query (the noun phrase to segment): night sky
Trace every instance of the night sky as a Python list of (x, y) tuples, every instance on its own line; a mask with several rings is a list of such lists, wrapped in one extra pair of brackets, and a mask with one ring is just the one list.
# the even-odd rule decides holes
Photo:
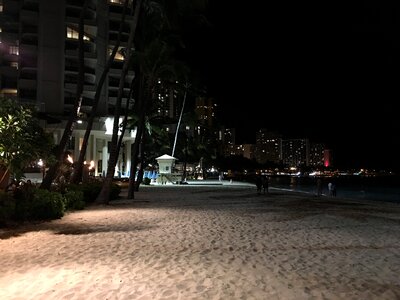
[(238, 132), (238, 143), (254, 143), (256, 130), (263, 127), (280, 132), (288, 138), (306, 137), (315, 142), (322, 142), (334, 151), (336, 165), (340, 167), (368, 167), (400, 169), (400, 120), (397, 108), (400, 88), (400, 5), (385, 6), (379, 1), (361, 1), (356, 4), (344, 4), (340, 7), (332, 2), (322, 4), (318, 1), (307, 3), (294, 3), (246, 5), (241, 5), (228, 1), (210, 1), (208, 16), (211, 26), (194, 34), (191, 43), (194, 64), (201, 70), (210, 94), (219, 105), (218, 117), (227, 127), (235, 127)]

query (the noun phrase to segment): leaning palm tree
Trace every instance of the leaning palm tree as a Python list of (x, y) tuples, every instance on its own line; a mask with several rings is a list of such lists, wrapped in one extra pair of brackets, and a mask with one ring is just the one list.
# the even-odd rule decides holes
[(84, 42), (83, 38), (84, 32), (84, 20), (86, 11), (90, 1), (89, 0), (85, 0), (82, 6), (82, 10), (80, 14), (79, 23), (78, 49), (79, 71), (78, 75), (76, 95), (74, 105), (67, 122), (62, 137), (58, 146), (56, 149), (55, 157), (56, 159), (55, 163), (51, 165), (42, 182), (40, 188), (45, 189), (50, 189), (51, 185), (54, 180), (59, 169), (63, 162), (65, 156), (65, 152), (67, 144), (71, 137), (73, 132), (75, 123), (79, 114), (82, 102), (83, 95), (84, 73)]
[[(163, 6), (159, 6), (158, 14), (148, 14), (141, 24), (145, 30), (145, 34), (141, 33), (137, 49), (142, 50), (142, 55), (139, 51), (134, 53), (140, 62), (141, 72), (145, 73), (143, 78), (143, 82), (141, 86), (145, 91), (140, 92), (141, 98), (137, 100), (147, 103), (142, 106), (147, 108), (139, 111), (140, 119), (141, 120), (138, 124), (137, 137), (133, 146), (128, 194), (128, 198), (134, 198), (134, 190), (136, 170), (138, 162), (139, 146), (144, 133), (143, 131), (145, 115), (152, 102), (157, 101), (154, 91), (157, 80), (161, 79), (164, 83), (169, 81), (166, 78), (176, 87), (176, 82), (187, 82), (187, 76), (179, 76), (177, 72), (183, 64), (173, 60), (170, 52), (173, 44), (181, 47), (181, 50), (185, 48), (181, 38), (182, 34), (185, 30), (182, 24), (191, 22), (199, 24), (205, 20), (203, 15), (198, 12), (204, 11), (206, 1), (202, 0), (189, 1), (177, 0), (169, 1)], [(187, 74), (187, 66), (185, 70), (182, 74)], [(163, 78), (163, 73), (169, 76)], [(145, 56), (140, 58), (141, 55)]]
[(183, 98), (183, 101), (180, 114), (179, 117), (175, 134), (173, 146), (172, 152), (171, 156), (174, 157), (176, 144), (178, 136), (178, 134), (180, 126), (182, 119), (183, 113), (185, 108), (187, 93), (187, 91), (190, 86), (190, 85), (187, 81), (185, 85), (184, 84), (185, 90)]
[(118, 133), (120, 128), (119, 119), (121, 112), (121, 106), (123, 94), (123, 91), (125, 83), (125, 79), (129, 69), (131, 60), (131, 54), (133, 51), (133, 42), (139, 18), (139, 13), (141, 8), (142, 0), (137, 0), (133, 19), (131, 23), (130, 30), (130, 34), (128, 40), (123, 67), (121, 72), (121, 76), (119, 84), (118, 94), (115, 106), (114, 116), (113, 131), (111, 142), (110, 155), (107, 169), (107, 173), (100, 192), (96, 200), (97, 204), (98, 203), (108, 204), (112, 181), (114, 176), (115, 168), (117, 160), (118, 150), (117, 148), (118, 144)]
[(140, 154), (138, 161), (140, 166), (134, 189), (138, 193), (140, 184), (143, 180), (144, 170), (148, 165), (149, 163), (154, 161), (157, 156), (161, 153), (167, 152), (170, 148), (170, 142), (168, 132), (161, 125), (165, 123), (158, 123), (159, 119), (153, 115), (146, 118), (145, 130), (143, 132), (140, 148)]
[[(114, 61), (116, 55), (119, 49), (121, 40), (122, 32), (124, 26), (129, 0), (125, 0), (121, 17), (121, 21), (116, 42), (105, 66), (100, 77), (99, 81), (97, 85), (93, 103), (91, 112), (88, 119), (84, 137), (83, 138), (81, 149), (78, 160), (77, 164), (72, 181), (74, 183), (79, 183), (82, 178), (83, 167), (88, 143), (91, 131), (93, 127), (94, 122), (99, 104), (102, 89), (106, 79), (108, 73)], [(138, 3), (136, 3), (136, 12)]]
[(172, 84), (176, 84), (178, 78), (182, 78), (187, 72), (186, 66), (182, 63), (173, 59), (172, 56), (174, 49), (165, 40), (159, 39), (155, 39), (148, 44), (142, 52), (138, 51), (134, 53), (133, 62), (139, 65), (140, 69), (140, 76), (141, 82), (137, 102), (138, 100), (138, 111), (139, 113), (136, 138), (133, 146), (128, 195), (129, 199), (134, 198), (134, 191), (136, 170), (138, 162), (139, 146), (141, 144), (145, 125), (146, 115), (148, 115), (150, 107), (157, 99), (156, 89), (158, 81), (165, 81), (169, 80)]

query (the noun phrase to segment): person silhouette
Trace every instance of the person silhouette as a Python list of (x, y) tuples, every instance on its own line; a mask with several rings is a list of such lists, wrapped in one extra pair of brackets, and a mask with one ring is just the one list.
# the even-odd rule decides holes
[(317, 195), (318, 197), (322, 195), (322, 179), (318, 177), (317, 180)]
[(333, 184), (334, 183), (330, 182), (328, 184), (328, 192), (329, 196), (333, 196)]
[(256, 182), (257, 194), (261, 194), (262, 183), (262, 179), (261, 174), (258, 174), (256, 178)]
[(269, 180), (267, 176), (263, 176), (262, 179), (262, 183), (263, 193), (265, 194), (269, 192)]
[(331, 195), (334, 197), (336, 197), (336, 184), (334, 183), (332, 183), (331, 188)]

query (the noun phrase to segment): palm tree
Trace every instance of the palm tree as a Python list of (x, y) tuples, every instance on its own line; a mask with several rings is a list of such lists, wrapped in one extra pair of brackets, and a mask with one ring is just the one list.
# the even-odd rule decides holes
[[(125, 0), (119, 29), (117, 39), (112, 51), (104, 68), (96, 88), (96, 90), (91, 112), (87, 122), (87, 126), (83, 140), (79, 157), (72, 181), (73, 183), (77, 183), (81, 181), (82, 177), (83, 167), (88, 143), (91, 132), (98, 107), (100, 99), (102, 89), (108, 73), (111, 67), (114, 60), (115, 56), (119, 49), (123, 27), (124, 27), (125, 21), (129, 0)], [(136, 4), (135, 12), (138, 8), (138, 2)]]
[[(142, 142), (146, 112), (146, 104), (150, 102), (146, 96), (141, 94), (145, 92), (145, 88), (141, 86), (139, 89), (138, 99), (138, 103), (137, 107), (139, 112), (137, 123), (137, 128), (135, 141), (133, 145), (133, 149), (132, 149), (130, 174), (129, 181), (128, 194), (127, 198), (130, 199), (134, 198), (134, 185), (136, 173), (136, 169), (138, 164), (138, 158), (140, 149), (140, 145)], [(143, 75), (140, 73), (140, 85), (142, 85), (144, 81)]]
[(160, 38), (152, 41), (146, 46), (143, 52), (135, 51), (134, 59), (134, 63), (138, 64), (140, 69), (140, 78), (141, 82), (139, 86), (138, 101), (139, 120), (138, 122), (137, 133), (132, 153), (132, 160), (128, 192), (128, 198), (130, 199), (134, 198), (134, 191), (136, 171), (140, 146), (144, 131), (146, 117), (152, 104), (156, 99), (156, 93), (155, 89), (159, 80), (167, 79), (176, 85), (175, 81), (187, 72), (187, 69), (182, 63), (172, 59), (173, 48), (165, 41)]
[(186, 99), (187, 95), (187, 91), (190, 86), (190, 84), (186, 82), (185, 86), (185, 90), (184, 94), (183, 101), (180, 114), (178, 121), (176, 130), (175, 135), (172, 152), (171, 156), (174, 157), (175, 150), (178, 134), (182, 118), (185, 107)]
[(78, 49), (79, 71), (78, 76), (76, 96), (73, 108), (71, 112), (58, 147), (56, 149), (55, 158), (56, 156), (56, 161), (49, 169), (41, 184), (40, 188), (45, 189), (50, 189), (52, 183), (56, 176), (58, 170), (62, 164), (65, 154), (66, 146), (72, 135), (74, 128), (75, 123), (79, 114), (82, 102), (82, 98), (84, 79), (84, 42), (83, 38), (84, 32), (84, 20), (86, 11), (90, 1), (86, 0), (83, 3), (82, 12), (81, 10), (79, 21), (79, 33), (78, 40), (79, 38)]
[[(149, 163), (154, 161), (157, 156), (161, 153), (165, 152), (170, 149), (170, 143), (169, 139), (168, 132), (162, 128), (162, 120), (160, 118), (153, 115), (146, 118), (145, 131), (144, 129), (140, 148), (140, 152), (138, 160), (140, 167), (138, 173), (137, 179), (135, 183), (135, 192), (139, 192), (139, 186), (143, 179), (144, 169)], [(151, 168), (154, 170), (154, 167)]]
[[(117, 150), (118, 151), (120, 150), (122, 145), (124, 134), (128, 125), (128, 121), (129, 109), (131, 102), (132, 97), (135, 87), (135, 82), (137, 82), (138, 81), (136, 76), (132, 79), (129, 92), (126, 103), (125, 110), (124, 118), (122, 122), (121, 130), (121, 134), (118, 141)], [(134, 107), (135, 101), (132, 102), (132, 107)]]
[[(147, 134), (143, 131), (145, 115), (155, 99), (154, 89), (156, 81), (160, 79), (166, 83), (168, 76), (172, 86), (173, 84), (176, 89), (176, 78), (180, 82), (187, 82), (187, 67), (181, 67), (185, 64), (177, 63), (176, 59), (172, 59), (171, 50), (173, 49), (172, 45), (179, 45), (183, 50), (184, 46), (179, 36), (182, 30), (181, 19), (188, 18), (185, 20), (198, 20), (198, 12), (203, 10), (206, 1), (202, 0), (189, 2), (177, 0), (178, 1), (169, 1), (168, 5), (155, 7), (158, 8), (158, 14), (154, 14), (148, 13), (141, 24), (146, 33), (141, 35), (137, 47), (139, 49), (145, 49), (141, 52), (135, 52), (135, 56), (139, 62), (141, 72), (146, 74), (142, 78), (143, 82), (139, 87), (146, 90), (138, 93), (140, 99), (137, 100), (145, 102), (141, 107), (145, 108), (139, 112), (139, 119), (137, 135), (133, 146), (128, 194), (128, 198), (134, 198), (134, 187), (140, 144), (144, 147), (143, 137)], [(186, 74), (184, 77), (178, 74)], [(167, 78), (162, 75), (168, 74)], [(186, 101), (186, 95), (183, 100)]]
[(114, 176), (116, 162), (117, 162), (118, 149), (117, 148), (118, 143), (119, 121), (124, 86), (127, 73), (128, 72), (131, 60), (131, 54), (133, 50), (133, 42), (139, 18), (139, 13), (141, 8), (142, 0), (137, 0), (133, 18), (130, 29), (130, 33), (127, 45), (125, 58), (122, 70), (120, 79), (117, 99), (115, 107), (114, 116), (113, 133), (111, 141), (110, 157), (108, 164), (107, 173), (100, 192), (95, 202), (101, 203), (108, 204), (112, 181)]
[[(113, 135), (111, 143), (110, 156), (106, 178), (102, 190), (96, 200), (97, 202), (108, 203), (108, 199), (110, 187), (114, 173), (116, 161), (117, 161), (118, 147), (117, 138), (119, 127), (118, 121), (120, 116), (122, 91), (121, 86), (123, 87), (124, 78), (130, 63), (132, 50), (131, 46), (135, 35), (135, 30), (131, 30), (131, 32), (125, 54), (126, 59), (123, 67), (117, 101), (115, 108), (114, 118)], [(146, 18), (141, 20), (146, 21), (148, 23), (141, 22), (142, 29), (146, 30), (146, 34), (142, 36), (142, 40), (155, 40), (165, 28), (164, 25), (166, 24), (162, 8), (156, 1), (146, 0), (144, 8), (146, 11)], [(151, 93), (149, 93), (148, 82), (154, 81), (154, 77), (149, 80), (145, 79), (143, 86), (143, 91), (137, 94), (142, 95), (143, 99), (134, 99), (139, 102), (142, 101), (138, 107), (140, 107), (139, 117), (140, 121), (138, 125), (137, 138), (135, 142), (132, 160), (134, 166), (138, 153), (137, 149), (142, 137), (142, 131), (139, 126), (143, 127), (144, 117), (148, 108), (152, 104), (147, 101), (149, 101)], [(136, 4), (134, 20), (136, 20), (135, 29), (138, 22), (139, 14), (142, 0), (136, 2)], [(157, 18), (154, 18), (157, 14), (162, 16)], [(159, 65), (156, 59), (155, 65)], [(136, 48), (140, 49), (139, 43)], [(157, 12), (155, 15), (153, 11)], [(145, 26), (150, 24), (152, 26)]]

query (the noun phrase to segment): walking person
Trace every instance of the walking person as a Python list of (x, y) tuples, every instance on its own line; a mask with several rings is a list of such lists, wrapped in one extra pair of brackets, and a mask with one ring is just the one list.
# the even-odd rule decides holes
[(330, 182), (328, 184), (328, 194), (329, 196), (333, 196), (333, 188), (332, 190), (333, 186), (333, 184), (334, 183)]
[(317, 179), (317, 195), (319, 198), (322, 194), (322, 180), (319, 176)]
[(336, 184), (334, 183), (332, 183), (331, 190), (332, 196), (335, 197), (336, 197)]
[(261, 194), (262, 184), (263, 184), (262, 181), (261, 174), (258, 174), (256, 178), (256, 182), (255, 182), (257, 190), (257, 194), (259, 195)]
[(263, 176), (262, 179), (262, 183), (263, 193), (265, 194), (269, 192), (269, 180), (267, 176)]

